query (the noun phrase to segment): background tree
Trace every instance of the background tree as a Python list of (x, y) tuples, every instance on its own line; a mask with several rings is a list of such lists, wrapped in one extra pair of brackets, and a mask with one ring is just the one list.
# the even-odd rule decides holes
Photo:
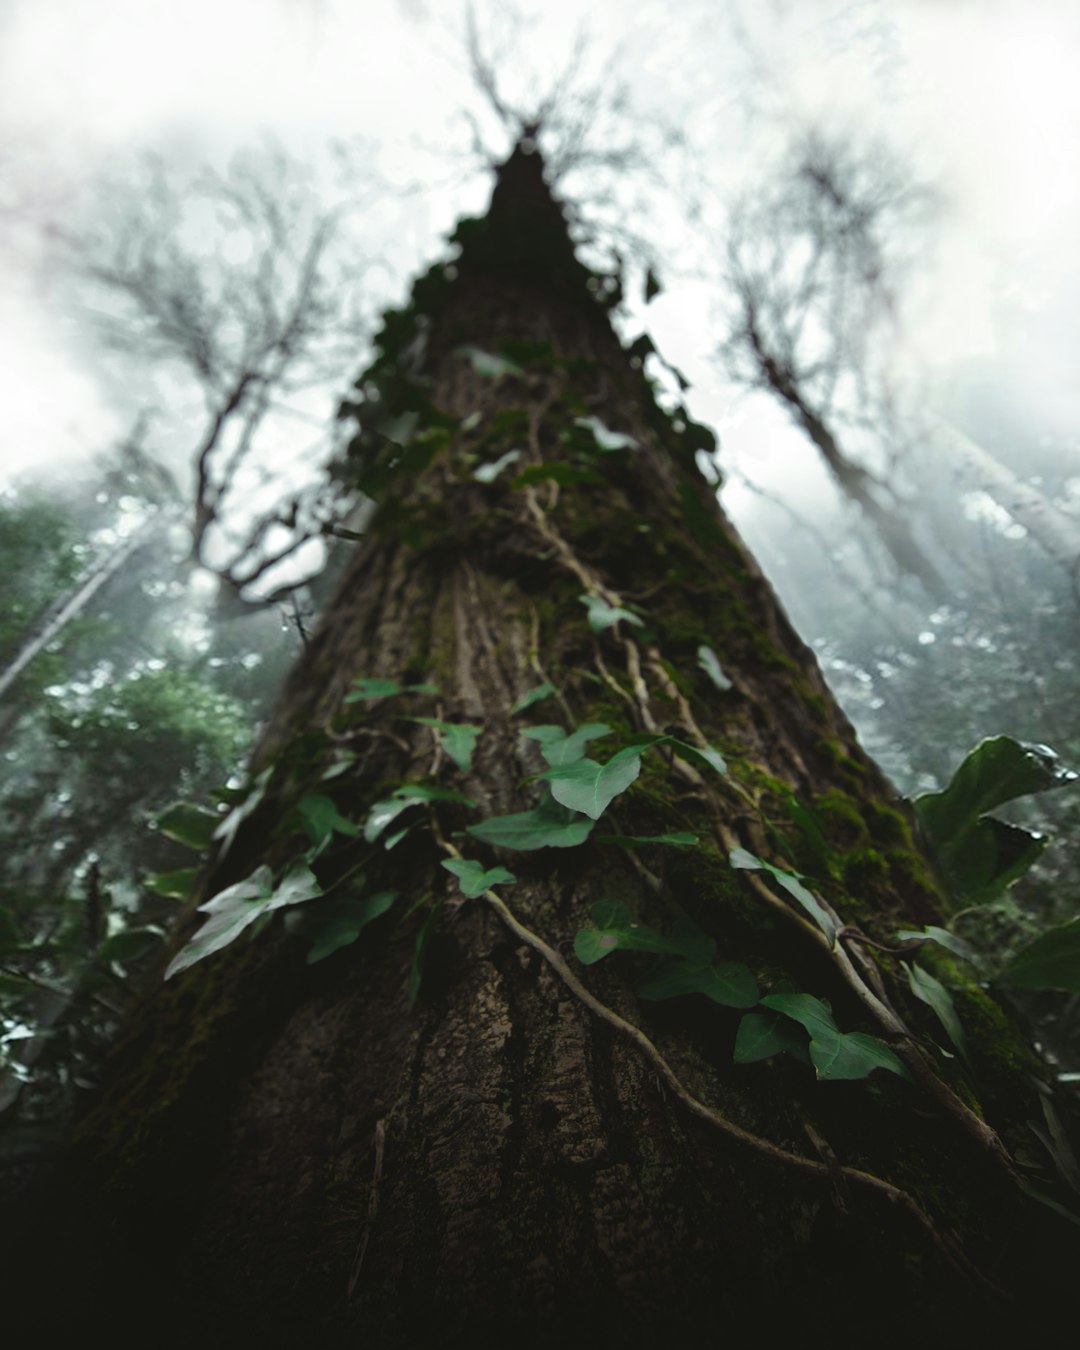
[[(343, 471), (379, 508), (255, 755), (251, 790), (226, 819), (209, 818), (216, 845), (167, 973), (133, 1021), (50, 1200), (34, 1202), (52, 1260), (74, 1272), (78, 1321), (138, 1325), (167, 1305), (175, 1332), (288, 1343), (413, 1345), (432, 1335), (622, 1346), (720, 1328), (745, 1334), (800, 1329), (880, 1341), (883, 1315), (898, 1335), (978, 1336), (1008, 1321), (1010, 1294), (1044, 1307), (1072, 1252), (1067, 1228), (1021, 1193), (1014, 1153), (1029, 1141), (1033, 1061), (990, 996), (960, 973), (954, 1001), (934, 996), (954, 1052), (926, 1003), (933, 957), (908, 977), (892, 955), (897, 925), (939, 921), (943, 902), (899, 810), (694, 465), (704, 430), (665, 415), (611, 330), (600, 284), (579, 263), (531, 148), (521, 144), (499, 173), (489, 215), (457, 227), (458, 256), (419, 279), (407, 308), (386, 314), (374, 361), (342, 411), (360, 422)], [(118, 1259), (128, 1274), (124, 1307), (99, 1293)], [(36, 1269), (42, 1248), (19, 1233)], [(32, 1316), (64, 1321), (54, 1302)]]

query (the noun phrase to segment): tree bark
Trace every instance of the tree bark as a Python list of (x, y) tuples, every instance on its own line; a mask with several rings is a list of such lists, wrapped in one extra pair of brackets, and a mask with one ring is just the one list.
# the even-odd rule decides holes
[[(975, 1086), (933, 1046), (941, 1037), (893, 959), (845, 938), (835, 946), (758, 873), (732, 871), (726, 853), (736, 846), (819, 877), (822, 902), (871, 939), (941, 918), (941, 899), (900, 809), (828, 693), (816, 666), (695, 468), (687, 430), (663, 415), (621, 348), (542, 179), (540, 160), (519, 150), (500, 171), (489, 216), (463, 226), (455, 277), (437, 267), (417, 284), (411, 309), (389, 318), (366, 395), (429, 419), (431, 463), (406, 462), (284, 693), (254, 763), (273, 770), (265, 797), (203, 879), (199, 899), (303, 849), (291, 808), (306, 791), (327, 791), (353, 821), (400, 784), (425, 780), (468, 796), (417, 810), (421, 823), (393, 850), (343, 838), (314, 864), (321, 880), (399, 892), (398, 908), (333, 957), (309, 967), (299, 935), (278, 920), (148, 993), (48, 1190), (35, 1201), (38, 1241), (19, 1231), (24, 1262), (71, 1289), (66, 1305), (35, 1303), (34, 1327), (149, 1328), (158, 1342), (395, 1347), (456, 1344), (632, 1346), (735, 1333), (763, 1347), (794, 1331), (881, 1345), (917, 1333), (922, 1344), (975, 1344), (1055, 1283), (1049, 1252), (1072, 1252), (1067, 1226), (1020, 1194), (1008, 1153), (1024, 1140), (1037, 1065), (993, 1001), (975, 986), (956, 994), (973, 1049)], [(789, 1055), (746, 1066), (731, 1062), (739, 1013), (696, 995), (648, 1003), (632, 992), (655, 958), (622, 951), (587, 969), (570, 948), (601, 897), (616, 898), (660, 930), (687, 916), (754, 971), (763, 993), (783, 981), (829, 1001), (841, 1027), (881, 1035), (909, 1064), (914, 1082), (880, 1071), (864, 1082), (822, 1082)], [(607, 723), (616, 747), (634, 733), (664, 734), (724, 752), (726, 776), (650, 748), (640, 777), (579, 846), (507, 852), (460, 833), (469, 823), (523, 810), (539, 799), (545, 765), (523, 725)], [(467, 901), (440, 863), (455, 854), (512, 869), (517, 881)], [(415, 715), (483, 726), (470, 768), (462, 773)], [(577, 418), (595, 418), (638, 444), (571, 464)], [(440, 694), (346, 703), (359, 677), (434, 682)], [(791, 793), (818, 811), (829, 847), (815, 862), (787, 813)], [(642, 621), (591, 632), (580, 596), (640, 607)], [(511, 340), (519, 372), (482, 376), (459, 351), (466, 344), (493, 354)], [(713, 647), (733, 688), (721, 693), (697, 662), (701, 644)], [(471, 472), (513, 448), (519, 461), (486, 485)], [(603, 840), (692, 831), (698, 847)], [(545, 679), (559, 696), (515, 715), (515, 703)], [(406, 999), (420, 931), (426, 957), (417, 1001)], [(523, 482), (514, 475), (556, 461), (563, 476)], [(420, 381), (400, 356), (424, 338)], [(320, 777), (344, 748), (356, 755), (335, 779)]]

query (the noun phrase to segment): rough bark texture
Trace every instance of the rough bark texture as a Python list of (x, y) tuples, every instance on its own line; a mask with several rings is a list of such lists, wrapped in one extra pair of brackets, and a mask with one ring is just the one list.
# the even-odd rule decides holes
[[(443, 801), (413, 812), (422, 823), (391, 851), (343, 838), (315, 864), (326, 886), (363, 858), (363, 886), (398, 890), (398, 907), (334, 957), (313, 966), (281, 920), (148, 994), (46, 1204), (51, 1273), (61, 1250), (72, 1325), (147, 1326), (147, 1339), (283, 1345), (401, 1347), (450, 1343), (619, 1346), (735, 1334), (764, 1347), (794, 1328), (879, 1344), (917, 1333), (921, 1344), (975, 1344), (1009, 1315), (982, 1277), (1029, 1301), (1054, 1284), (1035, 1275), (1047, 1219), (1016, 1190), (983, 1116), (1014, 1146), (1031, 1112), (1026, 1052), (996, 1007), (978, 988), (957, 996), (977, 1064), (974, 1090), (952, 1062), (873, 1019), (874, 998), (924, 1038), (941, 1039), (927, 1009), (909, 998), (895, 961), (832, 953), (803, 916), (725, 861), (733, 844), (814, 874), (842, 919), (881, 939), (939, 916), (937, 894), (900, 811), (694, 466), (685, 432), (660, 414), (587, 285), (534, 159), (519, 152), (502, 171), (489, 218), (464, 229), (455, 279), (429, 276), (416, 293), (430, 305), (387, 326), (381, 380), (422, 394), (450, 422), (427, 466), (395, 484), (287, 689), (255, 763), (276, 768), (265, 800), (203, 882), (202, 896), (303, 848), (289, 810), (305, 790), (332, 791), (341, 811), (357, 820), (399, 783), (423, 780), (464, 791), (477, 805)], [(868, 1082), (821, 1082), (790, 1057), (735, 1067), (731, 1054), (739, 1013), (693, 996), (646, 1004), (632, 990), (655, 958), (619, 953), (586, 971), (570, 953), (592, 901), (615, 896), (660, 929), (687, 915), (718, 940), (721, 958), (748, 962), (764, 991), (781, 980), (831, 1001), (840, 1026), (880, 1034), (926, 1070), (914, 1085), (880, 1071)], [(641, 775), (579, 847), (502, 854), (455, 831), (536, 802), (545, 765), (522, 725), (609, 723), (612, 750), (639, 731), (719, 746), (730, 764), (726, 779), (650, 749)], [(465, 901), (440, 862), (454, 844), (468, 857), (509, 866), (519, 880), (499, 891), (521, 924), (556, 949), (617, 1019), (600, 1017), (486, 897)], [(575, 417), (595, 417), (639, 446), (593, 457), (594, 482), (513, 484), (527, 466), (568, 460)], [(462, 774), (415, 715), (483, 725), (470, 770)], [(785, 809), (791, 791), (820, 812), (834, 860), (816, 867)], [(517, 374), (482, 376), (457, 351), (463, 343), (494, 353), (505, 340), (536, 343)], [(436, 683), (440, 694), (346, 704), (353, 680), (372, 676)], [(649, 627), (589, 631), (582, 593), (640, 606)], [(722, 1120), (695, 1111), (616, 1019), (643, 1027), (691, 1094)], [(693, 830), (701, 846), (625, 848), (594, 836), (655, 834)], [(418, 931), (437, 904), (416, 1005), (405, 999)], [(700, 643), (715, 647), (733, 689), (720, 693), (696, 662)], [(470, 471), (514, 447), (522, 458), (488, 485)], [(545, 678), (561, 695), (515, 716), (513, 704)], [(320, 774), (344, 747), (356, 755), (347, 772), (320, 787)], [(34, 1325), (64, 1324), (66, 1313), (38, 1305)]]

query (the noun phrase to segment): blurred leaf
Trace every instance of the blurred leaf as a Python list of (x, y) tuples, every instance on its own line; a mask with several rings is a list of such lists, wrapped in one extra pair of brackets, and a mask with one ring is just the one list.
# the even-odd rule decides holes
[(497, 378), (504, 375), (523, 375), (522, 369), (512, 361), (489, 353), (473, 346), (463, 346), (455, 349), (455, 354), (468, 358), (475, 372), (488, 378)]
[(472, 860), (463, 860), (451, 859), (440, 862), (442, 867), (456, 876), (461, 890), (466, 897), (475, 898), (494, 885), (515, 883), (517, 878), (505, 868), (499, 867), (485, 871), (481, 864)]
[(720, 1005), (738, 1008), (750, 1008), (759, 1001), (759, 990), (753, 974), (745, 964), (739, 962), (703, 963), (683, 959), (665, 963), (656, 973), (637, 986), (636, 992), (641, 999), (658, 1000), (693, 993), (702, 993)]
[(438, 694), (438, 688), (427, 682), (402, 687), (395, 679), (365, 678), (354, 679), (351, 693), (345, 697), (344, 702), (349, 703), (385, 698), (407, 693)]
[(188, 868), (148, 875), (144, 879), (144, 883), (148, 889), (167, 898), (182, 900), (187, 898), (192, 892), (199, 873), (199, 868)]
[(530, 811), (494, 818), (466, 827), (466, 832), (481, 841), (518, 851), (529, 851), (546, 847), (564, 848), (577, 846), (587, 839), (593, 827), (593, 822), (562, 807), (551, 798), (547, 798), (540, 806)]
[(693, 833), (685, 832), (676, 832), (652, 836), (632, 836), (614, 835), (596, 836), (595, 841), (599, 843), (613, 843), (625, 847), (635, 847), (640, 845), (661, 844), (689, 847), (696, 846), (699, 842), (699, 837)]
[(363, 827), (363, 836), (366, 842), (374, 842), (390, 823), (410, 807), (426, 801), (453, 801), (475, 806), (476, 802), (458, 792), (419, 784), (406, 784), (394, 790), (391, 797), (373, 804)]
[(215, 832), (222, 823), (221, 816), (198, 805), (186, 802), (175, 802), (156, 818), (158, 829), (166, 837), (195, 851), (202, 851), (210, 847)]
[(749, 1012), (741, 1019), (736, 1035), (733, 1058), (736, 1064), (748, 1064), (769, 1058), (778, 1053), (787, 1052), (809, 1065), (810, 1061), (806, 1038), (793, 1027), (790, 1019), (772, 1010), (764, 1012)]
[(251, 816), (264, 799), (267, 787), (275, 767), (271, 765), (261, 771), (251, 784), (244, 798), (218, 825), (213, 837), (221, 841), (221, 854), (226, 853), (233, 842), (243, 822)]
[(761, 1004), (799, 1022), (810, 1034), (810, 1059), (820, 1080), (856, 1079), (866, 1077), (876, 1068), (884, 1068), (910, 1081), (910, 1073), (890, 1048), (875, 1036), (860, 1032), (840, 1033), (827, 1004), (808, 994), (771, 994), (761, 1000)]
[(346, 896), (330, 897), (317, 906), (312, 906), (305, 916), (304, 930), (313, 940), (306, 959), (308, 965), (316, 963), (342, 948), (355, 942), (364, 928), (390, 908), (397, 897), (397, 891), (387, 890), (367, 896)]
[(965, 1033), (954, 1005), (950, 991), (928, 971), (916, 964), (902, 962), (913, 994), (932, 1009), (955, 1047), (967, 1064), (971, 1067)]
[(607, 809), (613, 799), (627, 789), (640, 774), (640, 760), (644, 747), (630, 746), (616, 753), (607, 763), (602, 765), (588, 758), (581, 758), (562, 766), (550, 769), (539, 777), (549, 781), (554, 799), (572, 810), (581, 812), (595, 820)]
[(836, 926), (830, 915), (826, 912), (813, 894), (803, 885), (797, 876), (762, 860), (741, 847), (733, 850), (729, 856), (729, 863), (734, 869), (765, 870), (798, 902), (815, 921), (832, 944), (836, 941)]
[(523, 728), (520, 732), (522, 736), (539, 742), (542, 756), (551, 768), (559, 768), (573, 763), (585, 757), (586, 746), (591, 740), (604, 738), (612, 731), (606, 723), (587, 723), (568, 733), (560, 726), (553, 724), (540, 725)]
[(25, 945), (20, 926), (13, 911), (5, 906), (0, 906), (0, 955), (6, 955), (19, 950)]
[(575, 425), (591, 431), (597, 446), (601, 451), (608, 452), (637, 447), (638, 443), (634, 437), (608, 429), (602, 421), (594, 416), (580, 417), (574, 419)]
[(545, 462), (527, 467), (512, 480), (511, 486), (515, 489), (546, 481), (552, 481), (561, 486), (573, 486), (584, 483), (603, 483), (603, 477), (593, 469), (561, 462)]
[(644, 626), (643, 619), (623, 607), (611, 607), (597, 597), (589, 595), (583, 595), (578, 598), (588, 608), (588, 623), (593, 632), (600, 632), (612, 627), (620, 621), (624, 621), (639, 627)]
[(1046, 931), (1015, 956), (997, 976), (997, 981), (1014, 986), (1032, 989), (1058, 989), (1080, 994), (1080, 918), (1074, 918), (1064, 924)]
[(314, 793), (301, 798), (296, 807), (312, 844), (318, 849), (325, 845), (335, 832), (350, 837), (357, 837), (360, 831), (358, 826), (341, 815), (334, 801), (324, 794)]
[(448, 756), (462, 772), (468, 772), (477, 739), (483, 729), (482, 727), (468, 724), (452, 723), (432, 718), (418, 717), (411, 720), (430, 727), (438, 732), (442, 746)]
[(732, 683), (724, 673), (714, 650), (710, 646), (703, 645), (698, 648), (698, 664), (704, 670), (718, 690), (725, 692), (730, 690), (734, 687)]
[(553, 696), (557, 691), (553, 685), (545, 681), (527, 693), (515, 703), (511, 710), (512, 715), (519, 714), (534, 704)]
[(616, 900), (601, 900), (590, 906), (590, 914), (595, 927), (578, 931), (574, 944), (575, 955), (584, 964), (593, 964), (617, 949), (680, 955), (680, 949), (676, 943), (648, 926), (639, 923), (626, 905)]
[(163, 930), (155, 926), (130, 927), (116, 933), (104, 941), (98, 949), (97, 954), (98, 959), (106, 963), (114, 963), (122, 965), (139, 960), (159, 949), (166, 935)]

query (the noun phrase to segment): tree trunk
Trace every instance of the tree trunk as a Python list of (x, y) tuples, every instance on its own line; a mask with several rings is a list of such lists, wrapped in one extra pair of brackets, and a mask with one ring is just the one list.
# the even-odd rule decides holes
[[(974, 1084), (932, 1044), (941, 1037), (893, 959), (845, 937), (835, 948), (785, 892), (726, 862), (733, 846), (818, 876), (822, 901), (871, 938), (940, 919), (940, 899), (908, 825), (694, 465), (692, 430), (662, 415), (613, 334), (594, 279), (577, 262), (536, 156), (518, 150), (500, 172), (489, 216), (462, 225), (456, 276), (439, 266), (418, 283), (410, 309), (389, 317), (364, 398), (421, 418), (403, 451), (384, 441), (374, 469), (400, 455), (399, 473), (286, 691), (254, 763), (272, 771), (265, 797), (203, 880), (203, 900), (265, 863), (279, 868), (304, 848), (291, 808), (304, 793), (325, 792), (356, 822), (400, 784), (422, 781), (468, 796), (412, 808), (417, 825), (392, 849), (343, 837), (313, 864), (323, 884), (399, 892), (396, 908), (337, 954), (308, 966), (300, 933), (279, 919), (149, 992), (36, 1215), (46, 1234), (24, 1260), (69, 1292), (32, 1310), (33, 1326), (118, 1327), (158, 1342), (393, 1347), (457, 1344), (626, 1346), (737, 1332), (766, 1347), (792, 1329), (884, 1345), (902, 1331), (926, 1343), (977, 1344), (983, 1329), (1053, 1284), (1032, 1253), (1069, 1248), (1068, 1226), (1021, 1195), (1006, 1151), (1024, 1142), (1035, 1064), (997, 1006), (975, 986), (956, 995), (976, 1064)], [(599, 899), (617, 899), (659, 931), (689, 917), (716, 940), (722, 960), (746, 962), (764, 994), (782, 982), (830, 1001), (840, 1027), (881, 1036), (907, 1063), (913, 1082), (880, 1070), (864, 1082), (822, 1081), (791, 1055), (736, 1066), (731, 1053), (741, 1013), (696, 994), (648, 1003), (632, 992), (657, 958), (630, 950), (585, 967), (571, 949)], [(468, 825), (530, 808), (546, 790), (539, 744), (523, 726), (606, 722), (614, 748), (645, 732), (724, 752), (726, 775), (659, 744), (645, 751), (640, 775), (580, 845), (509, 852), (460, 832)], [(441, 863), (458, 855), (511, 869), (517, 880), (467, 901)], [(412, 716), (483, 727), (466, 772), (439, 748), (437, 731)], [(440, 692), (346, 703), (360, 677), (434, 683)], [(792, 792), (818, 812), (828, 848), (800, 836), (788, 811)], [(478, 374), (461, 346), (495, 354), (508, 341), (517, 369)], [(581, 597), (641, 614), (593, 633)], [(701, 644), (716, 650), (732, 688), (721, 692), (697, 661)], [(692, 832), (698, 845), (609, 843), (609, 839)], [(636, 448), (588, 450), (599, 427), (634, 437)], [(471, 472), (514, 448), (519, 460), (486, 484)], [(515, 704), (544, 680), (559, 694), (516, 714)], [(356, 755), (336, 778), (320, 777), (345, 748)]]

